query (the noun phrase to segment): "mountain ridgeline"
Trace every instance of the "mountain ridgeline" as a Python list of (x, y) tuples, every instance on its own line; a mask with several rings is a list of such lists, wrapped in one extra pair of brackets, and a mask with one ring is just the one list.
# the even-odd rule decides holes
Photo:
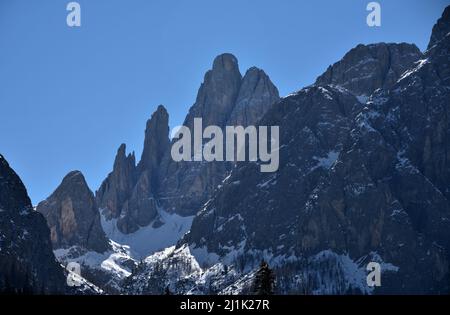
[[(280, 126), (280, 169), (274, 174), (259, 172), (258, 163), (239, 163), (207, 202), (199, 208), (190, 230), (171, 252), (162, 259), (159, 253), (148, 259), (148, 267), (132, 276), (131, 292), (156, 293), (143, 284), (144, 279), (170, 285), (174, 292), (209, 293), (249, 293), (248, 277), (263, 258), (274, 266), (277, 277), (277, 293), (337, 294), (360, 293), (440, 294), (449, 292), (450, 198), (450, 92), (449, 76), (450, 60), (449, 7), (433, 29), (429, 49), (423, 53), (413, 44), (386, 44), (358, 45), (320, 76), (314, 84), (284, 98), (270, 107), (257, 124)], [(381, 267), (383, 282), (382, 287), (369, 287), (366, 282), (366, 267), (369, 262), (378, 262)], [(173, 264), (183, 260), (197, 262), (202, 271), (195, 279), (196, 272), (189, 273), (190, 263), (174, 269)], [(225, 267), (237, 273), (221, 276)], [(192, 282), (186, 288), (187, 273)], [(154, 271), (155, 264), (165, 271)]]
[(59, 265), (53, 254), (50, 238), (50, 233), (44, 218), (41, 214), (33, 210), (26, 190), (21, 180), (11, 168), (2, 155), (0, 155), (0, 293), (13, 294), (62, 294), (66, 292), (63, 270)]
[[(125, 143), (118, 148), (112, 170), (95, 193), (91, 193), (81, 172), (70, 172), (52, 195), (33, 211), (22, 183), (1, 157), (0, 189), (0, 287), (23, 287), (32, 273), (34, 283), (45, 293), (61, 290), (60, 277), (50, 247), (66, 262), (82, 260), (89, 270), (84, 277), (109, 292), (128, 294), (161, 294), (166, 291), (178, 294), (247, 294), (253, 292), (261, 261), (265, 261), (276, 279), (272, 293), (284, 294), (449, 294), (450, 287), (450, 6), (433, 28), (427, 51), (422, 52), (412, 43), (381, 43), (356, 46), (318, 77), (313, 84), (282, 98), (264, 70), (252, 67), (242, 76), (235, 56), (228, 54), (218, 55), (207, 73), (183, 124), (192, 130), (195, 118), (202, 118), (203, 125), (280, 126), (279, 170), (273, 173), (260, 172), (260, 162), (176, 162), (172, 160), (169, 133), (169, 114), (161, 104), (147, 122), (142, 155), (138, 162), (134, 153), (127, 153)], [(381, 270), (382, 286), (371, 287), (366, 283), (367, 265), (371, 262), (379, 263)], [(5, 254), (5, 248), (20, 256), (33, 250), (33, 239), (40, 239), (39, 250), (22, 264)], [(146, 242), (154, 244), (160, 240), (161, 246), (138, 257), (134, 254), (134, 244), (142, 249)], [(177, 237), (168, 247), (166, 237)], [(19, 231), (9, 221), (20, 222)], [(47, 219), (47, 228), (40, 213)]]
[[(133, 233), (141, 227), (145, 227), (158, 218), (158, 205), (165, 210), (186, 216), (195, 214), (200, 206), (205, 203), (233, 166), (229, 163), (175, 162), (171, 159), (169, 135), (168, 112), (160, 105), (147, 123), (142, 157), (136, 167), (134, 154), (126, 156), (124, 144), (119, 148), (113, 170), (96, 193), (97, 202), (106, 218), (117, 219), (118, 229), (124, 233)], [(279, 100), (279, 92), (264, 71), (254, 67), (249, 69), (243, 78), (239, 70), (237, 58), (230, 54), (222, 54), (214, 60), (212, 69), (206, 73), (195, 103), (191, 108), (183, 125), (193, 128), (194, 118), (202, 118), (204, 126), (211, 125), (224, 126), (237, 124), (245, 126), (255, 124), (269, 108), (273, 104)]]

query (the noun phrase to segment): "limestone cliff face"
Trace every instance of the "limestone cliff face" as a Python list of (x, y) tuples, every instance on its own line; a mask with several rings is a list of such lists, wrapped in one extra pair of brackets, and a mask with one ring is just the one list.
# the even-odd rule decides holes
[(194, 118), (202, 118), (204, 125), (217, 125), (221, 127), (225, 125), (234, 106), (239, 93), (242, 77), (239, 70), (238, 61), (236, 57), (230, 54), (223, 54), (215, 58), (212, 69), (207, 72), (204, 77), (204, 81), (201, 85), (197, 95), (196, 101), (190, 109), (183, 125), (193, 129)]
[(335, 84), (343, 87), (350, 91), (357, 96), (368, 97), (378, 88), (389, 88), (393, 86), (398, 78), (419, 59), (422, 55), (419, 49), (414, 44), (394, 44), (378, 43), (380, 44), (363, 45), (359, 45), (348, 52), (340, 61), (329, 67), (325, 73), (318, 77), (316, 81), (317, 85)]
[[(225, 262), (231, 258), (245, 265), (261, 257), (286, 257), (278, 270), (279, 284), (286, 293), (300, 289), (294, 277), (310, 277), (306, 290), (323, 290), (323, 279), (315, 275), (331, 275), (327, 283), (334, 285), (333, 292), (344, 293), (353, 292), (351, 280), (344, 278), (345, 271), (335, 257), (347, 256), (358, 268), (370, 261), (380, 262), (384, 269), (382, 286), (375, 289), (374, 293), (448, 293), (450, 238), (450, 127), (449, 34), (442, 36), (449, 19), (448, 7), (432, 33), (430, 47), (423, 55), (412, 45), (380, 44), (356, 47), (318, 78), (315, 84), (285, 98), (271, 108), (261, 120), (261, 124), (280, 125), (280, 170), (273, 174), (260, 173), (254, 163), (243, 163), (234, 169), (223, 185), (195, 218), (190, 231), (179, 244), (180, 248), (187, 243), (193, 252), (197, 249), (217, 255)], [(367, 289), (364, 282), (356, 290)]]
[(436, 23), (433, 28), (428, 46), (428, 49), (432, 48), (435, 45), (446, 37), (450, 32), (450, 6), (448, 6), (444, 11), (441, 18)]
[[(136, 168), (133, 154), (126, 157), (124, 145), (119, 149), (114, 168), (96, 193), (96, 201), (107, 219), (116, 219), (119, 230), (125, 233), (131, 233), (142, 227), (149, 225), (158, 218), (157, 206), (165, 210), (183, 215), (192, 215), (212, 194), (231, 168), (231, 163), (174, 162), (171, 157), (169, 139), (168, 114), (164, 106), (159, 106), (148, 122), (146, 128), (143, 153)], [(222, 127), (228, 124), (245, 126), (256, 123), (273, 103), (279, 100), (278, 91), (264, 71), (254, 67), (248, 70), (243, 78), (240, 72), (237, 58), (229, 53), (216, 57), (211, 68), (206, 74), (197, 94), (196, 101), (189, 111), (183, 125), (193, 128), (195, 118), (202, 118), (203, 126), (214, 125)]]
[(161, 160), (169, 147), (169, 116), (166, 109), (160, 104), (157, 109), (150, 119), (147, 122), (145, 133), (144, 146), (142, 155), (138, 167), (138, 172), (142, 172), (148, 170), (151, 174), (153, 182), (157, 183), (157, 173), (158, 167), (161, 162)]
[(124, 233), (131, 233), (142, 227), (146, 226), (152, 222), (157, 216), (157, 207), (154, 196), (157, 191), (159, 183), (159, 167), (164, 154), (169, 151), (169, 137), (168, 114), (165, 108), (161, 104), (147, 122), (145, 133), (144, 146), (143, 152), (140, 161), (136, 167), (134, 153), (126, 156), (126, 149), (124, 144), (119, 148), (114, 165), (113, 171), (109, 174), (96, 193), (96, 200), (103, 214), (108, 219), (117, 219), (117, 225), (120, 231)]
[(243, 126), (256, 125), (269, 108), (272, 105), (280, 99), (278, 90), (264, 71), (255, 67), (251, 67), (243, 77), (235, 105), (226, 125), (237, 126)]
[(0, 293), (51, 294), (62, 294), (66, 292), (65, 281), (62, 269), (56, 261), (52, 251), (52, 245), (50, 239), (50, 232), (42, 215), (32, 209), (31, 203), (24, 185), (18, 176), (10, 167), (4, 157), (0, 154)]
[(51, 232), (51, 240), (54, 248), (67, 248), (73, 246), (79, 246), (84, 249), (100, 252), (104, 252), (109, 248), (109, 244), (101, 226), (100, 217), (93, 193), (90, 190), (81, 172), (77, 171), (73, 171), (66, 175), (60, 185), (50, 197), (38, 204), (37, 211), (43, 214), (46, 219)]
[[(409, 294), (448, 294), (450, 290), (450, 49), (450, 6), (434, 26), (427, 52), (422, 53), (411, 44), (386, 44), (358, 45), (320, 75), (314, 84), (279, 100), (277, 89), (262, 70), (252, 68), (242, 77), (235, 57), (230, 54), (219, 55), (205, 76), (196, 100), (185, 120), (185, 125), (191, 128), (195, 118), (203, 118), (203, 125), (252, 124), (280, 126), (280, 167), (276, 173), (261, 173), (258, 163), (238, 163), (174, 162), (170, 156), (167, 112), (160, 106), (147, 124), (143, 154), (137, 166), (133, 154), (126, 155), (125, 145), (119, 148), (113, 170), (97, 193), (97, 202), (107, 218), (117, 219), (117, 225), (122, 232), (131, 233), (158, 220), (159, 208), (183, 215), (195, 215), (190, 231), (173, 248), (149, 257), (127, 279), (123, 292), (160, 294), (168, 285), (178, 293), (243, 293), (244, 284), (252, 279), (252, 271), (262, 258), (269, 261), (277, 276), (277, 293), (344, 294), (352, 293)], [(59, 278), (37, 263), (42, 259), (47, 267), (52, 265), (49, 245), (42, 249), (45, 255), (35, 258), (34, 246), (50, 243), (48, 234), (57, 246), (83, 245), (98, 250), (104, 243), (91, 242), (93, 233), (102, 241), (97, 222), (95, 203), (84, 181), (77, 172), (69, 174), (55, 193), (38, 207), (46, 216), (51, 230), (44, 233), (38, 228), (40, 215), (32, 211), (23, 185), (0, 157), (0, 272), (25, 259), (26, 264), (13, 268), (12, 275), (26, 275), (13, 283), (21, 288), (30, 274), (43, 284), (46, 274)], [(379, 262), (382, 273), (382, 287), (368, 287), (366, 279), (368, 262)], [(0, 291), (11, 278), (10, 274), (0, 273)]]
[(96, 201), (100, 209), (106, 209), (108, 210), (103, 212), (108, 219), (120, 217), (123, 205), (128, 199), (136, 181), (136, 166), (134, 153), (127, 156), (126, 153), (126, 147), (124, 143), (119, 147), (114, 163), (113, 170), (104, 181), (96, 193)]
[[(237, 58), (230, 54), (224, 54), (219, 56), (214, 60), (212, 69), (206, 73), (204, 80), (199, 90), (195, 104), (191, 107), (183, 125), (192, 128), (194, 118), (202, 118), (204, 128), (209, 125), (215, 125), (221, 127), (228, 125), (241, 125), (246, 126), (256, 124), (271, 105), (279, 100), (278, 90), (263, 71), (255, 67), (248, 70), (243, 78), (240, 73)], [(221, 162), (173, 162), (169, 151), (164, 158), (161, 167), (161, 183), (158, 194), (160, 203), (164, 209), (184, 215), (194, 215), (204, 203), (211, 197), (215, 190), (232, 168), (233, 163)]]

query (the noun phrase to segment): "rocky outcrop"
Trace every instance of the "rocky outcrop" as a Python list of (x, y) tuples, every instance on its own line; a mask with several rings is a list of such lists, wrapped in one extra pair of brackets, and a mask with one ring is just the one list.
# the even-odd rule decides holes
[(318, 77), (315, 84), (320, 85), (332, 84), (342, 86), (363, 100), (372, 94), (376, 89), (381, 88), (387, 89), (393, 86), (398, 78), (419, 59), (423, 56), (420, 51), (415, 45), (403, 43), (399, 44), (392, 44), (378, 43), (380, 44), (363, 45), (359, 45), (351, 50), (338, 62), (328, 68), (325, 73)]
[(267, 111), (271, 105), (275, 103), (280, 99), (278, 90), (264, 71), (255, 67), (251, 67), (246, 73), (243, 78), (234, 108), (233, 109), (228, 120), (227, 125), (236, 126), (243, 126), (256, 125), (257, 123)]
[(26, 190), (22, 182), (15, 172), (10, 168), (4, 157), (0, 154), (0, 293), (47, 294), (63, 294), (66, 289), (63, 271), (57, 262), (53, 254), (50, 239), (50, 232), (42, 215), (32, 209), (31, 203)]
[[(267, 112), (260, 124), (280, 126), (280, 170), (273, 174), (260, 173), (257, 163), (239, 164), (194, 220), (190, 231), (178, 247), (189, 246), (191, 253), (200, 252), (196, 258), (210, 265), (218, 261), (240, 264), (245, 271), (263, 257), (277, 266), (279, 288), (282, 292), (375, 293), (449, 293), (450, 209), (449, 197), (450, 177), (450, 120), (450, 88), (447, 73), (450, 63), (448, 51), (450, 36), (445, 36), (422, 56), (413, 46), (379, 44), (356, 47), (318, 79), (315, 84), (285, 98)], [(363, 276), (358, 282), (346, 275), (346, 268), (352, 265), (354, 277), (370, 260), (381, 263), (383, 285), (374, 289), (368, 287)], [(386, 51), (391, 62), (383, 69)], [(362, 94), (369, 96), (363, 105), (360, 98)]]
[(102, 253), (109, 249), (109, 244), (101, 225), (100, 216), (93, 193), (90, 190), (81, 172), (77, 171), (73, 171), (66, 175), (62, 182), (54, 192), (46, 200), (39, 203), (37, 207), (37, 211), (43, 214), (50, 229), (51, 240), (54, 248), (68, 248), (72, 246), (78, 246), (83, 249), (96, 251)]
[[(106, 219), (116, 219), (119, 230), (124, 233), (131, 233), (142, 227), (147, 226), (158, 217), (157, 205), (161, 206), (165, 210), (183, 215), (192, 215), (212, 194), (231, 168), (231, 163), (174, 162), (171, 157), (168, 131), (168, 115), (164, 106), (159, 106), (148, 122), (145, 133), (144, 148), (141, 159), (134, 169), (134, 156), (125, 157), (125, 147), (120, 147), (117, 160), (123, 161), (119, 167), (115, 167), (96, 193), (96, 199)], [(236, 57), (230, 54), (223, 54), (214, 59), (212, 68), (205, 75), (195, 102), (186, 117), (183, 125), (193, 128), (195, 118), (202, 118), (203, 126), (214, 125), (222, 127), (228, 124), (241, 124), (245, 126), (256, 123), (273, 102), (279, 101), (278, 91), (264, 71), (254, 67), (248, 70), (246, 75), (242, 78)]]
[(152, 116), (147, 122), (145, 133), (144, 146), (141, 159), (138, 165), (138, 172), (140, 173), (147, 170), (151, 173), (151, 177), (153, 184), (157, 183), (158, 168), (164, 155), (167, 151), (169, 147), (169, 116), (166, 109), (160, 104)]
[(204, 125), (216, 125), (222, 127), (226, 124), (230, 114), (234, 108), (241, 84), (242, 77), (238, 65), (238, 61), (235, 56), (228, 54), (223, 54), (215, 58), (212, 69), (207, 72), (204, 77), (204, 81), (201, 85), (194, 105), (191, 107), (183, 125), (193, 129), (194, 118), (202, 118)]
[(136, 168), (134, 153), (126, 156), (124, 144), (119, 148), (114, 165), (113, 170), (102, 184), (96, 194), (96, 200), (103, 214), (108, 220), (113, 219), (117, 219), (117, 225), (120, 231), (124, 233), (131, 233), (142, 227), (149, 225), (157, 217), (157, 205), (154, 196), (157, 190), (159, 183), (159, 168), (163, 157), (169, 150), (169, 130), (168, 121), (169, 117), (165, 108), (161, 104), (147, 122), (145, 133), (144, 146), (143, 152), (140, 160)]
[(428, 46), (428, 49), (432, 48), (435, 45), (446, 37), (450, 32), (450, 6), (449, 6), (447, 7), (446, 7), (441, 17), (434, 26), (432, 30), (432, 32)]
[(157, 215), (157, 205), (153, 196), (152, 183), (152, 177), (150, 171), (146, 170), (141, 173), (137, 182), (132, 191), (130, 198), (124, 203), (121, 214), (117, 222), (117, 226), (121, 232), (128, 234), (137, 231), (141, 227), (148, 226)]
[[(219, 56), (214, 60), (212, 69), (206, 73), (204, 80), (199, 90), (195, 104), (191, 107), (183, 125), (192, 128), (194, 118), (202, 118), (203, 128), (209, 125), (215, 125), (221, 127), (228, 125), (248, 125), (256, 123), (273, 103), (279, 100), (278, 90), (263, 71), (254, 67), (248, 70), (243, 79), (240, 73), (237, 58), (230, 54), (224, 54)], [(232, 168), (233, 162), (174, 162), (168, 151), (161, 166), (161, 184), (158, 195), (161, 206), (168, 211), (184, 215), (193, 215), (212, 195), (215, 190)]]
[[(280, 167), (276, 173), (261, 173), (258, 163), (239, 163), (173, 162), (170, 157), (167, 130), (167, 113), (160, 107), (148, 122), (143, 154), (137, 168), (133, 155), (126, 155), (125, 146), (119, 148), (114, 168), (97, 193), (97, 200), (109, 218), (116, 219), (120, 230), (128, 234), (156, 220), (159, 207), (184, 215), (196, 214), (191, 229), (175, 247), (167, 248), (144, 259), (125, 281), (124, 293), (159, 294), (167, 288), (178, 294), (244, 293), (253, 276), (252, 272), (262, 259), (266, 259), (277, 274), (277, 293), (343, 294), (347, 293), (418, 294), (448, 294), (450, 290), (449, 276), (450, 230), (450, 110), (449, 7), (433, 29), (428, 51), (422, 54), (413, 44), (378, 44), (357, 46), (319, 77), (315, 84), (279, 100), (277, 90), (261, 70), (252, 67), (242, 79), (235, 56), (226, 53), (216, 58), (185, 121), (190, 128), (195, 117), (203, 118), (204, 125), (253, 124), (280, 126)], [(13, 176), (0, 174), (0, 263), (9, 262), (3, 255), (4, 243), (12, 248), (28, 234), (15, 238), (18, 226), (9, 224), (19, 217), (30, 217), (32, 213), (24, 190)], [(51, 238), (56, 242), (89, 244), (89, 238), (77, 231), (84, 221), (78, 221), (76, 200), (88, 198), (55, 192), (56, 197), (45, 202), (44, 206), (57, 216), (47, 216), (51, 226), (57, 226)], [(380, 263), (383, 286), (374, 288), (366, 284), (368, 262)], [(67, 192), (83, 191), (73, 182)], [(3, 189), (4, 185), (18, 186), (13, 191)], [(31, 255), (27, 246), (23, 251)]]
[(114, 163), (113, 170), (104, 181), (96, 193), (96, 199), (98, 207), (103, 210), (103, 212), (107, 219), (116, 218), (120, 216), (124, 203), (129, 199), (134, 186), (136, 182), (136, 166), (134, 152), (132, 154), (126, 155), (126, 145), (122, 144), (119, 148)]
[[(161, 185), (159, 192), (162, 207), (169, 211), (185, 215), (191, 215), (214, 190), (231, 166), (227, 163), (177, 162), (173, 161), (168, 151), (164, 158), (161, 170)], [(183, 124), (193, 130), (194, 118), (202, 118), (203, 126), (214, 125), (221, 127), (225, 126), (233, 109), (238, 96), (242, 78), (236, 57), (230, 54), (224, 54), (215, 58), (212, 69), (206, 73), (197, 95), (196, 101), (189, 111)]]

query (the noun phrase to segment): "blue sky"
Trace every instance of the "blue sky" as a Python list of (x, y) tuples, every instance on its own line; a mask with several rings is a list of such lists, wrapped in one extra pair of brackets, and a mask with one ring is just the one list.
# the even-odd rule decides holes
[(232, 52), (239, 60), (241, 73), (253, 65), (265, 69), (283, 96), (313, 82), (329, 65), (337, 61), (350, 49), (359, 43), (390, 42), (415, 42), (423, 51), (428, 42), (432, 26), (450, 1), (432, 0), (399, 0), (379, 1), (382, 8), (382, 27), (370, 29), (366, 24), (368, 0), (316, 0), (312, 1), (282, 0), (80, 0), (82, 24), (81, 28), (69, 28), (66, 24), (66, 6), (69, 0), (0, 0), (0, 151), (19, 174), (27, 187), (34, 204), (43, 200), (54, 190), (66, 173), (76, 169), (84, 173), (92, 190), (96, 190), (111, 168), (119, 144), (124, 143), (140, 157), (146, 121), (159, 104), (164, 104), (169, 111), (171, 127), (181, 124), (189, 108), (193, 103), (204, 74), (210, 67), (215, 56), (224, 52)]

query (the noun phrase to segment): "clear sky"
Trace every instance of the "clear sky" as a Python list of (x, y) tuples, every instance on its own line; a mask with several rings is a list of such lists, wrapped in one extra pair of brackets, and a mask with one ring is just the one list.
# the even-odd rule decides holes
[(282, 96), (309, 84), (331, 64), (337, 61), (350, 49), (359, 43), (390, 42), (415, 42), (423, 51), (428, 42), (432, 26), (450, 1), (432, 0), (391, 0), (379, 1), (382, 9), (382, 25), (378, 28), (369, 28), (366, 23), (368, 0), (221, 0), (79, 0), (81, 7), (81, 28), (69, 28), (66, 24), (68, 0), (0, 0), (0, 151), (19, 174), (27, 187), (34, 204), (46, 198), (56, 187), (67, 172), (77, 169), (84, 173), (92, 190), (96, 190), (111, 169), (117, 148), (123, 142), (140, 157), (146, 121), (160, 103), (169, 110), (171, 127), (182, 123), (189, 107), (193, 104), (205, 71), (209, 69), (215, 56), (226, 51), (232, 53), (238, 58), (242, 74), (252, 65), (265, 70), (279, 89)]

